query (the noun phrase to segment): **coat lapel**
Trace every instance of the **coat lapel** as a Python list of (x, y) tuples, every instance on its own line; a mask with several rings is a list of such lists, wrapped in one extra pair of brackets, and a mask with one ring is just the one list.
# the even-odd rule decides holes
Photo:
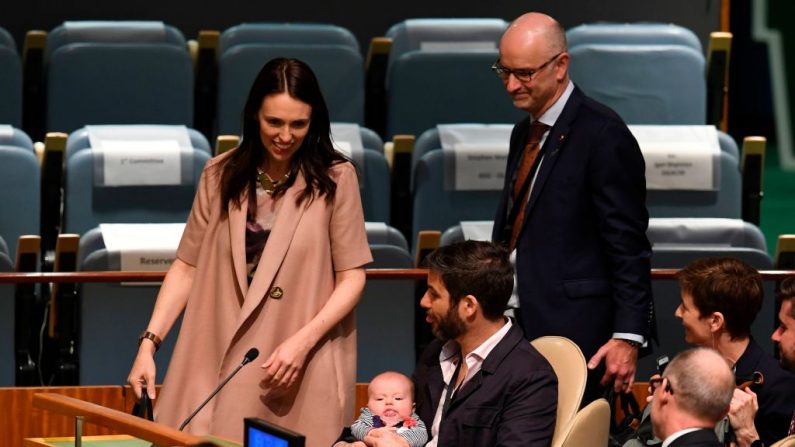
[(480, 388), (485, 377), (495, 374), (498, 367), (519, 342), (524, 340), (522, 332), (518, 327), (516, 321), (514, 320), (510, 329), (484, 360), (480, 370), (453, 396), (449, 411), (451, 412), (464, 403), (474, 392)]
[[(287, 252), (298, 224), (306, 208), (307, 202), (303, 201), (301, 205), (296, 205), (296, 198), (304, 189), (306, 184), (303, 176), (299, 170), (294, 184), (285, 192), (273, 227), (261, 257), (251, 284), (248, 288), (237, 324), (238, 330), (251, 314), (259, 305), (266, 296)], [(314, 200), (323, 200), (322, 198)]]
[(526, 209), (525, 219), (524, 222), (527, 222), (527, 218), (532, 210), (550, 174), (554, 168), (567, 139), (571, 123), (574, 121), (582, 101), (582, 93), (575, 87), (560, 116), (551, 130), (544, 144), (542, 154), (543, 158), (536, 177)]
[(235, 208), (232, 204), (228, 204), (228, 208), (230, 239), (235, 275), (242, 296), (245, 297), (248, 291), (248, 286), (246, 264), (245, 237), (245, 232), (246, 218), (248, 206), (248, 194), (244, 192), (240, 208)]

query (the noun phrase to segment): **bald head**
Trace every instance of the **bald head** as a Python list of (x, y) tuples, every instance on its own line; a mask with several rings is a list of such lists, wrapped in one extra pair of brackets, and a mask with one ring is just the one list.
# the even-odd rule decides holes
[(528, 13), (519, 17), (510, 25), (501, 38), (499, 52), (499, 63), (502, 71), (500, 75), (507, 91), (512, 98), (514, 106), (528, 112), (533, 118), (539, 118), (560, 98), (569, 82), (568, 73), (569, 58), (566, 44), (565, 31), (557, 21), (546, 15), (538, 13)]
[(732, 398), (735, 385), (734, 376), (726, 360), (715, 351), (707, 348), (695, 348), (679, 354), (667, 367), (665, 376), (669, 378), (677, 401), (681, 409), (696, 418), (713, 425), (725, 416)]
[(531, 12), (521, 16), (512, 22), (502, 37), (500, 45), (501, 53), (504, 47), (509, 50), (544, 51), (554, 54), (567, 51), (565, 31), (558, 21), (547, 15), (539, 13)]

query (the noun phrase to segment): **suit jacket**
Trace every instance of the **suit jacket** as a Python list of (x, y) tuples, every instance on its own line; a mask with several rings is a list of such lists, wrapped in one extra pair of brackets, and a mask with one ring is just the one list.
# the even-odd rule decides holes
[(755, 386), (751, 389), (757, 393), (759, 408), (754, 422), (761, 439), (765, 445), (771, 445), (775, 442), (786, 437), (795, 407), (795, 375), (781, 368), (777, 360), (765, 352), (752, 338), (749, 344), (742, 356), (737, 361), (735, 368), (737, 378), (749, 377), (755, 370), (761, 372), (764, 377), (764, 383), (760, 386)]
[(362, 266), (372, 260), (367, 242), (356, 172), (350, 163), (337, 164), (328, 170), (337, 187), (335, 198), (330, 204), (322, 196), (298, 205), (295, 200), (307, 183), (300, 172), (281, 200), (275, 222), (251, 283), (246, 278), (245, 228), (248, 200), (242, 200), (240, 209), (230, 206), (222, 214), (217, 156), (205, 167), (189, 219), (177, 252), (179, 258), (196, 269), (176, 345), (156, 407), (156, 421), (177, 427), (241, 361), (248, 348), (257, 347), (261, 353), (259, 359), (241, 370), (186, 428), (190, 433), (219, 435), (236, 441), (243, 438), (243, 417), (258, 417), (307, 435), (307, 446), (329, 446), (354, 410), (356, 358), (356, 332), (353, 312), (335, 325), (307, 356), (299, 382), (282, 395), (276, 396), (261, 387), (263, 371), (260, 367), (279, 345), (309, 322), (326, 303), (334, 288), (336, 271)]
[(721, 444), (713, 430), (709, 429), (702, 429), (688, 433), (676, 439), (675, 441), (671, 443), (669, 447), (719, 447)]
[[(442, 419), (438, 443), (440, 447), (520, 446), (527, 447), (540, 446), (549, 447), (554, 430), (557, 404), (557, 377), (545, 358), (535, 350), (523, 336), (519, 327), (514, 325), (483, 362), (481, 370), (475, 375), (454, 395), (447, 414)], [(418, 362), (414, 375), (416, 394), (416, 412), (423, 420), (430, 431), (444, 387), (439, 357), (443, 343), (436, 339), (426, 349)]]
[[(616, 332), (649, 336), (653, 313), (650, 277), (650, 245), (645, 234), (648, 224), (646, 205), (645, 164), (637, 142), (619, 116), (608, 108), (590, 99), (575, 87), (555, 125), (551, 128), (542, 148), (536, 180), (531, 193), (517, 244), (517, 274), (522, 324), (528, 340), (545, 335), (563, 335), (577, 342), (587, 359)], [(505, 184), (495, 219), (493, 240), (507, 241), (504, 230), (510, 212), (512, 187), (520, 159), (528, 138), (529, 120), (525, 119), (514, 126), (511, 138)]]

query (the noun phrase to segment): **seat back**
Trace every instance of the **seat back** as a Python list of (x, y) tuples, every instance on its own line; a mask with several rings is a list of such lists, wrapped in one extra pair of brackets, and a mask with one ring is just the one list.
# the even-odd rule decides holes
[(383, 154), (369, 149), (364, 149), (361, 165), (357, 165), (360, 175), (360, 189), (365, 220), (370, 221), (375, 221), (388, 222), (390, 217), (390, 175), (388, 163)]
[(737, 160), (726, 152), (721, 152), (718, 156), (718, 161), (715, 165), (718, 177), (718, 190), (708, 191), (654, 190), (647, 190), (647, 206), (651, 217), (709, 217), (740, 218), (742, 211), (742, 184), (740, 168)]
[(40, 205), (41, 201), (40, 168), (29, 139), (22, 131), (5, 126), (0, 126), (0, 201), (7, 212), (0, 213), (0, 236), (4, 238), (8, 245), (8, 255), (12, 258), (15, 254), (19, 236), (29, 234), (40, 234)]
[(206, 151), (181, 149), (179, 157), (181, 165), (179, 184), (169, 185), (144, 185), (110, 186), (100, 183), (98, 173), (101, 169), (96, 151), (84, 150), (76, 152), (66, 162), (64, 197), (64, 208), (63, 231), (82, 234), (102, 223), (149, 223), (184, 222), (187, 218), (204, 165), (210, 157)]
[(4, 98), (0, 103), (0, 123), (8, 124), (16, 127), (20, 127), (22, 123), (22, 68), (21, 61), (16, 48), (16, 44), (12, 36), (4, 29), (0, 27), (0, 98)]
[(387, 137), (402, 134), (416, 135), (440, 123), (467, 122), (478, 122), (489, 123), (518, 121), (523, 114), (514, 108), (499, 78), (488, 69), (498, 58), (497, 44), (508, 23), (500, 19), (411, 19), (395, 25), (386, 33), (393, 41), (387, 72)]
[(739, 151), (732, 137), (710, 126), (630, 125), (629, 129), (638, 141), (646, 163), (647, 195), (647, 206), (652, 217), (713, 217), (740, 218), (742, 213), (742, 176), (740, 170)]
[(553, 438), (552, 447), (563, 447), (602, 446), (607, 445), (609, 436), (611, 410), (609, 405), (605, 399), (601, 398), (590, 403), (576, 414), (564, 433), (559, 437)]
[(350, 31), (334, 25), (289, 23), (247, 23), (232, 27), (221, 34), (219, 45), (218, 82), (218, 134), (241, 134), (241, 116), (250, 87), (265, 62), (277, 57), (297, 58), (308, 64), (318, 79), (332, 121), (364, 124), (364, 75), (363, 60), (356, 40)]
[(46, 56), (47, 96), (47, 128), (53, 131), (70, 132), (87, 124), (174, 124), (191, 125), (193, 118), (193, 72), (191, 59), (181, 32), (161, 22), (90, 22), (66, 22), (51, 31), (48, 38)]
[(359, 176), (359, 184), (365, 220), (373, 222), (390, 222), (390, 169), (383, 151), (383, 143), (379, 136), (373, 131), (353, 123), (331, 123), (331, 129), (333, 144), (345, 155), (350, 158), (357, 169)]
[[(415, 364), (414, 310), (416, 306), (414, 281), (405, 279), (367, 281), (362, 297), (356, 309), (358, 354), (357, 355), (357, 382), (368, 382), (376, 375), (386, 370), (394, 370), (409, 375), (413, 372)], [(384, 223), (366, 223), (368, 240), (374, 260), (367, 268), (412, 268), (413, 263), (405, 238), (395, 229)]]
[(503, 19), (495, 18), (414, 18), (392, 25), (385, 35), (392, 40), (389, 63), (390, 65), (406, 53), (413, 51), (442, 51), (452, 49), (476, 50), (485, 49), (496, 49), (500, 39), (508, 25)]
[(699, 53), (703, 52), (700, 40), (691, 30), (671, 23), (655, 23), (651, 22), (637, 23), (621, 23), (601, 22), (599, 23), (589, 23), (576, 26), (567, 30), (566, 35), (568, 47), (572, 48), (584, 44), (630, 44), (643, 45), (647, 44), (662, 45), (678, 45), (692, 48)]
[(68, 135), (64, 157), (65, 160), (78, 151), (92, 148), (92, 142), (92, 132), (98, 129), (104, 134), (100, 138), (129, 141), (176, 140), (180, 138), (179, 132), (186, 132), (190, 147), (212, 154), (211, 146), (204, 135), (194, 129), (183, 126), (153, 125), (125, 125), (121, 126), (83, 126)]
[[(80, 326), (78, 339), (79, 385), (108, 385), (125, 383), (130, 366), (137, 352), (136, 345), (129, 342), (136, 339), (141, 330), (148, 324), (156, 299), (160, 284), (83, 283), (79, 290), (79, 316)], [(122, 261), (120, 251), (109, 251), (105, 246), (100, 228), (94, 228), (81, 237), (79, 255), (80, 271), (121, 271)], [(155, 357), (157, 368), (157, 383), (162, 383), (175, 343), (180, 326), (179, 320), (164, 340)], [(108, 318), (109, 315), (125, 316), (122, 318)], [(169, 266), (163, 264), (163, 271)]]
[(706, 124), (706, 86), (704, 77), (705, 63), (703, 55), (689, 46), (654, 44), (597, 44), (581, 44), (570, 48), (571, 61), (569, 71), (572, 79), (586, 94), (616, 111), (628, 124)]
[(564, 433), (569, 423), (579, 410), (585, 387), (587, 376), (586, 360), (578, 346), (567, 338), (559, 336), (544, 336), (531, 341), (532, 346), (542, 354), (554, 369), (558, 382), (558, 399), (554, 440)]
[(424, 155), (419, 161), (413, 179), (413, 235), (422, 230), (437, 230), (441, 231), (465, 220), (485, 220), (494, 218), (501, 191), (501, 184), (496, 188), (488, 190), (466, 190), (458, 189), (453, 178), (455, 167), (455, 150), (432, 150)]

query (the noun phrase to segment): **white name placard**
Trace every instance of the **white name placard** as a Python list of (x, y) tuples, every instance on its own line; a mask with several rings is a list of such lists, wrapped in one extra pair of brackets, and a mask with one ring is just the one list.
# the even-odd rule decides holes
[(460, 223), (465, 240), (491, 241), (494, 222), (492, 221), (463, 221)]
[(638, 142), (645, 160), (647, 190), (676, 190), (707, 191), (716, 190), (718, 186), (718, 166), (720, 151), (717, 131), (714, 126), (656, 126), (634, 125), (629, 127)]
[(104, 186), (162, 185), (181, 185), (181, 159), (180, 148), (176, 140), (153, 140), (145, 141), (105, 140), (101, 149), (97, 149), (103, 157)]
[(176, 252), (185, 227), (184, 222), (174, 224), (101, 224), (100, 227), (105, 245), (109, 252), (119, 252), (122, 271), (166, 271), (176, 257)]
[(457, 143), (453, 150), (455, 165), (454, 174), (455, 178), (454, 189), (459, 191), (478, 190), (501, 190), (504, 185), (506, 165), (508, 154), (508, 146), (506, 141), (505, 144), (483, 143)]

